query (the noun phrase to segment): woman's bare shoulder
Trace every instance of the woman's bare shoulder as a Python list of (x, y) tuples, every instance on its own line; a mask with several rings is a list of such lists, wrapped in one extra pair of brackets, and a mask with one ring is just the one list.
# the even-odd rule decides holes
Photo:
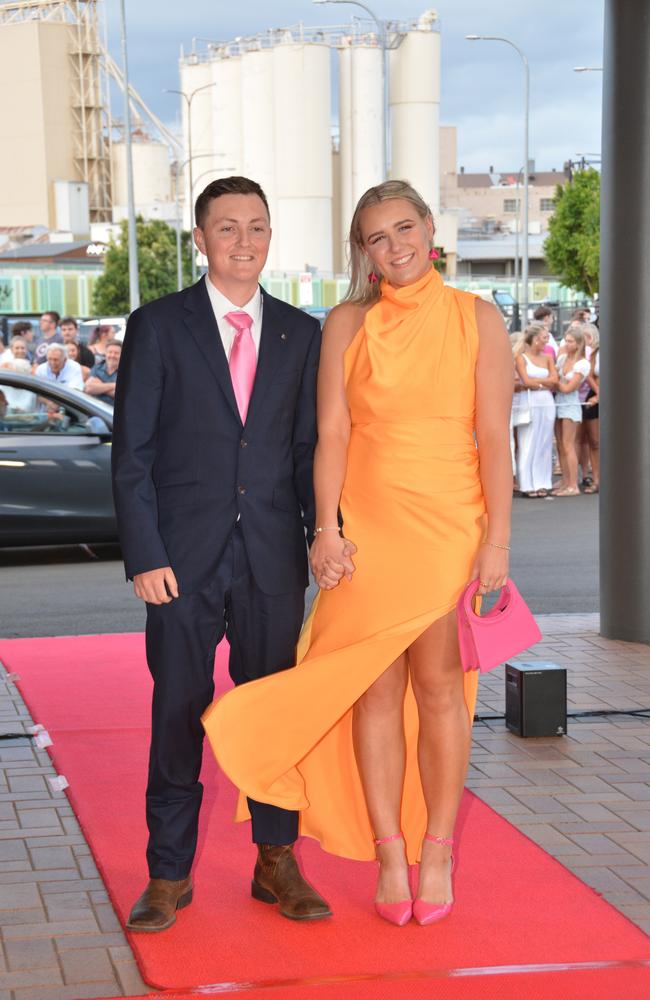
[(362, 325), (366, 314), (370, 308), (370, 304), (361, 304), (350, 302), (342, 302), (330, 310), (324, 326), (324, 337), (340, 346), (344, 349), (352, 340)]
[(496, 305), (477, 296), (475, 305), (477, 323), (479, 330), (486, 329), (503, 329), (504, 325), (501, 313)]

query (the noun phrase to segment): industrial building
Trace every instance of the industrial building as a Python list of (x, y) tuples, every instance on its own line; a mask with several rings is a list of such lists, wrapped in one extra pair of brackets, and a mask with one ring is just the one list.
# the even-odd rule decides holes
[[(436, 13), (430, 10), (415, 20), (391, 23), (384, 39), (373, 26), (357, 19), (341, 28), (286, 28), (228, 42), (207, 43), (181, 58), (183, 141), (171, 134), (130, 87), (136, 126), (132, 138), (136, 209), (144, 216), (191, 224), (191, 203), (210, 178), (241, 172), (257, 178), (268, 192), (276, 234), (267, 268), (285, 273), (311, 270), (329, 274), (345, 270), (344, 241), (355, 201), (366, 188), (383, 179), (386, 112), (383, 87), (384, 59), (387, 48), (390, 79), (391, 175), (411, 179), (438, 215), (440, 33)], [(0, 5), (0, 83), (5, 93), (16, 92), (16, 101), (7, 102), (3, 131), (7, 154), (0, 163), (0, 230), (39, 226), (75, 238), (89, 235), (91, 224), (120, 222), (127, 212), (125, 142), (110, 106), (109, 77), (123, 84), (120, 71), (105, 47), (105, 12), (102, 0), (18, 0)], [(450, 261), (455, 251), (453, 220), (438, 219), (438, 234)], [(338, 107), (331, 108), (331, 73), (338, 74)], [(175, 171), (182, 175), (177, 198)]]
[[(384, 99), (384, 63), (388, 66), (391, 144), (390, 175), (409, 179), (422, 193), (436, 213), (438, 236), (452, 270), (455, 251), (455, 216), (439, 216), (439, 164), (440, 36), (436, 11), (428, 11), (413, 20), (390, 23), (384, 38), (373, 24), (357, 19), (342, 27), (310, 28), (301, 25), (226, 42), (204, 43), (180, 59), (183, 138), (172, 135), (130, 87), (135, 124), (132, 140), (136, 209), (146, 217), (190, 225), (192, 200), (211, 178), (240, 172), (257, 178), (268, 193), (275, 231), (267, 270), (284, 273), (312, 271), (327, 275), (345, 271), (345, 237), (354, 204), (363, 191), (384, 178), (384, 141), (387, 110)], [(39, 226), (74, 239), (88, 236), (92, 225), (118, 223), (127, 213), (125, 141), (110, 107), (109, 77), (123, 85), (121, 73), (105, 46), (105, 12), (102, 0), (18, 0), (0, 5), (0, 84), (6, 94), (21, 86), (2, 123), (7, 154), (0, 163), (0, 230)], [(332, 73), (338, 75), (338, 107), (331, 108)]]
[[(436, 216), (438, 239), (450, 264), (455, 254), (455, 216), (440, 216), (439, 174), (440, 34), (436, 11), (430, 10), (413, 20), (389, 23), (385, 41), (372, 24), (359, 19), (343, 27), (311, 28), (301, 25), (226, 42), (205, 43), (181, 58), (180, 68), (185, 159), (191, 159), (194, 198), (210, 178), (241, 172), (258, 179), (268, 195), (275, 232), (269, 260), (269, 270), (300, 271), (311, 269), (328, 274), (345, 270), (345, 239), (355, 203), (363, 192), (384, 178), (385, 104), (383, 82), (384, 44), (388, 50), (389, 106), (391, 143), (390, 176), (408, 179), (422, 193)], [(338, 107), (331, 108), (332, 72), (338, 73)], [(190, 203), (188, 169), (186, 173), (186, 204)]]
[(51, 229), (67, 229), (70, 222), (88, 225), (88, 221), (109, 221), (111, 217), (110, 154), (106, 139), (108, 94), (101, 63), (99, 15), (97, 2), (51, 2), (24, 0), (0, 5), (0, 92), (12, 98), (3, 100), (3, 155), (0, 159), (0, 223), (3, 227), (44, 225)]
[[(300, 303), (299, 275), (314, 275), (308, 290), (314, 306), (332, 306), (344, 291), (347, 258), (346, 237), (355, 204), (365, 190), (388, 176), (409, 180), (422, 194), (435, 215), (437, 245), (442, 249), (447, 278), (473, 281), (491, 275), (516, 283), (517, 225), (520, 185), (515, 174), (467, 174), (456, 164), (456, 129), (440, 125), (440, 24), (434, 9), (412, 19), (386, 23), (385, 35), (371, 21), (355, 18), (343, 26), (309, 27), (302, 24), (227, 41), (195, 42), (179, 61), (182, 135), (174, 135), (146, 105), (132, 85), (129, 90), (133, 121), (131, 139), (136, 211), (146, 217), (190, 228), (193, 201), (209, 180), (238, 172), (256, 178), (268, 194), (274, 231), (265, 279), (276, 293)], [(0, 4), (0, 86), (16, 98), (4, 105), (3, 133), (5, 154), (0, 161), (0, 250), (36, 240), (105, 242), (127, 214), (126, 145), (122, 121), (111, 112), (109, 79), (124, 87), (121, 71), (106, 48), (105, 10), (103, 0), (17, 0)], [(531, 275), (546, 277), (541, 249), (555, 184), (567, 181), (564, 172), (531, 176)], [(19, 299), (15, 260), (10, 273), (0, 275), (0, 312)], [(47, 307), (46, 283), (32, 282), (40, 309)], [(23, 260), (20, 266), (35, 269), (36, 261)]]
[[(92, 225), (118, 222), (126, 213), (124, 140), (120, 132), (121, 122), (111, 114), (109, 79), (123, 85), (121, 71), (106, 49), (105, 5), (99, 0), (12, 0), (0, 4), (0, 90), (13, 98), (3, 102), (3, 156), (0, 160), (0, 230), (42, 228), (74, 238), (88, 236)], [(170, 155), (180, 155), (180, 143), (143, 103), (134, 89), (130, 91), (136, 126), (133, 139), (138, 205), (144, 215), (174, 220)], [(163, 141), (151, 140), (143, 129), (144, 115)]]

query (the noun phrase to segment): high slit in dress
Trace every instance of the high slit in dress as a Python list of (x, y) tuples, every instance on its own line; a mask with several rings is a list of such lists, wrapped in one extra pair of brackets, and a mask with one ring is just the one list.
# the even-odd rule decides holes
[[(474, 296), (444, 285), (434, 268), (416, 283), (397, 289), (382, 281), (380, 300), (370, 309), (345, 354), (345, 382), (351, 422), (347, 467), (340, 505), (346, 534), (357, 546), (353, 578), (318, 594), (299, 640), (296, 667), (235, 688), (209, 707), (202, 720), (219, 765), (241, 791), (237, 819), (246, 818), (245, 796), (300, 812), (300, 834), (317, 838), (327, 852), (364, 861), (375, 857), (372, 831), (353, 748), (352, 709), (359, 697), (431, 624), (452, 610), (469, 575), (485, 530), (485, 509), (475, 437), (475, 375), (478, 341)], [(409, 862), (416, 862), (427, 823), (417, 759), (418, 713), (410, 681), (403, 701), (407, 754), (401, 820)], [(478, 674), (472, 671), (463, 675), (465, 703), (472, 721), (477, 697)]]

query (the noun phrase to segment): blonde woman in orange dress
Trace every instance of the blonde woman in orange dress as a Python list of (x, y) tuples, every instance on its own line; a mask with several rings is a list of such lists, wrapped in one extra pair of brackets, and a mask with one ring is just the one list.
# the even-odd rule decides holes
[[(453, 833), (468, 765), (477, 686), (477, 673), (463, 673), (459, 657), (455, 605), (466, 583), (479, 577), (481, 594), (501, 586), (507, 578), (512, 483), (509, 435), (513, 355), (497, 309), (476, 297), (445, 285), (432, 263), (434, 228), (430, 211), (418, 193), (403, 181), (389, 181), (367, 191), (356, 208), (350, 232), (352, 275), (347, 300), (331, 311), (325, 327), (318, 386), (319, 437), (314, 466), (317, 524), (310, 560), (320, 591), (300, 640), (296, 668), (240, 687), (209, 708), (203, 721), (220, 765), (246, 796), (301, 811), (301, 834), (316, 837), (325, 849), (345, 857), (380, 861), (375, 903), (379, 915), (401, 926), (412, 917), (425, 925), (448, 915), (452, 905)], [(419, 879), (413, 900), (407, 865), (420, 861)]]

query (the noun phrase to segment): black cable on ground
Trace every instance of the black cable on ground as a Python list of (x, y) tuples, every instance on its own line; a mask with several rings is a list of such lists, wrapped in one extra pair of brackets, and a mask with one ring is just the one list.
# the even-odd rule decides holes
[(34, 738), (33, 734), (21, 733), (5, 733), (0, 735), (0, 740), (25, 739), (32, 739)]
[[(590, 710), (578, 711), (567, 713), (567, 718), (593, 717), (623, 715), (632, 716), (637, 716), (643, 718), (650, 718), (650, 708), (639, 708), (641, 709), (619, 710)], [(480, 716), (474, 715), (474, 722), (498, 721), (505, 720), (506, 716), (502, 715)]]

